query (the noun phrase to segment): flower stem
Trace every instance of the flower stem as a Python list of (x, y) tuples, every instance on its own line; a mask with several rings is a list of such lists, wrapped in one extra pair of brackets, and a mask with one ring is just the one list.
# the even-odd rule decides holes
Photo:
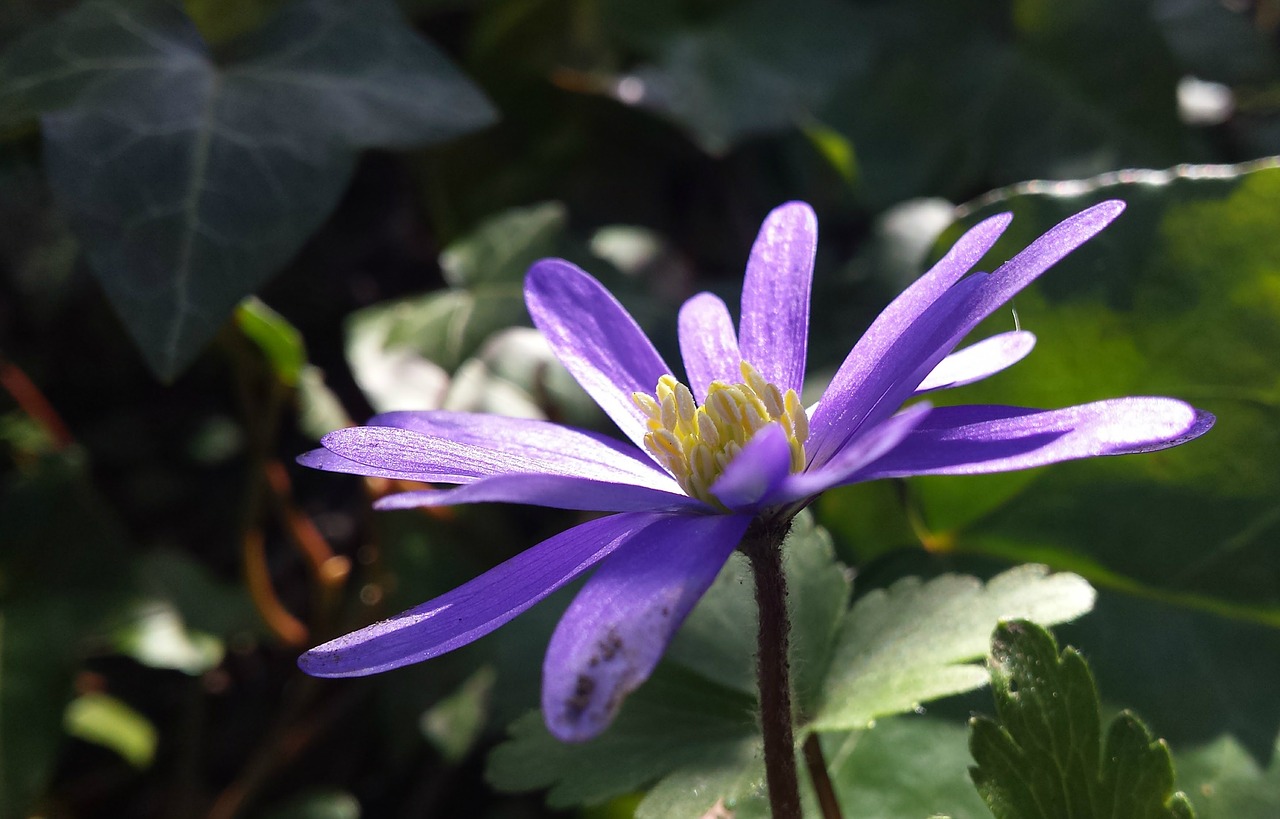
[(783, 572), (781, 546), (791, 522), (757, 521), (745, 536), (741, 548), (749, 559), (753, 572), (759, 617), (757, 656), (757, 673), (767, 784), (773, 819), (802, 819), (793, 728), (793, 713), (790, 687), (788, 646), (790, 625), (786, 602), (786, 580)]

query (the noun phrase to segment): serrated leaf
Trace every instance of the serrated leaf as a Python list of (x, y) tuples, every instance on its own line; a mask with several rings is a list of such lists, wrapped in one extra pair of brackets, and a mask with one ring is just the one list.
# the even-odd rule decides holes
[(115, 751), (136, 768), (148, 768), (153, 760), (158, 740), (157, 730), (148, 719), (126, 703), (107, 694), (98, 692), (81, 695), (68, 705), (64, 718), (64, 724), (68, 734)]
[(1067, 816), (1095, 819), (1190, 819), (1194, 813), (1184, 795), (1173, 791), (1174, 773), (1168, 747), (1154, 737), (1136, 716), (1124, 711), (1112, 721), (1102, 744), (1098, 693), (1088, 666), (1071, 647), (1059, 654), (1057, 644), (1044, 629), (1022, 620), (1000, 624), (993, 637), (989, 666), (999, 722), (977, 717), (971, 723), (971, 751), (978, 765), (971, 770), (975, 785), (997, 819), (1056, 819)]
[(986, 683), (986, 671), (971, 662), (984, 655), (991, 630), (1002, 618), (1021, 617), (1050, 624), (1071, 620), (1091, 610), (1095, 592), (1084, 579), (1067, 573), (1050, 574), (1044, 566), (1028, 565), (1008, 570), (984, 584), (973, 577), (946, 575), (924, 583), (916, 578), (902, 579), (887, 589), (872, 591), (856, 602), (843, 623), (811, 726), (816, 731), (846, 730), (865, 727), (877, 717), (911, 711), (922, 702), (978, 688)]
[(171, 379), (196, 356), (240, 299), (256, 290), (290, 258), (338, 202), (361, 146), (396, 146), (446, 139), (489, 123), (494, 113), (486, 101), (438, 52), (409, 29), (388, 0), (351, 4), (333, 0), (301, 0), (289, 6), (262, 30), (230, 50), (229, 63), (216, 62), (178, 3), (161, 0), (92, 0), (17, 43), (0, 64), (0, 107), (9, 123), (42, 113), (46, 167), (56, 196), (82, 242), (93, 269), (151, 367), (162, 378)]

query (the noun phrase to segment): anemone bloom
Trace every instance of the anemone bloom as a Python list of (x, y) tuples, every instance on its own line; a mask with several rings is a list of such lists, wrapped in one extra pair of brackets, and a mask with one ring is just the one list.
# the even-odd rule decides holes
[(1208, 430), (1212, 417), (1170, 397), (1128, 397), (1054, 410), (982, 405), (932, 408), (924, 401), (902, 405), (921, 392), (973, 382), (1021, 360), (1035, 341), (1026, 331), (1000, 334), (953, 353), (960, 340), (1034, 278), (1110, 223), (1124, 207), (1111, 200), (1066, 219), (990, 274), (967, 272), (993, 245), (1011, 220), (1008, 214), (991, 217), (967, 232), (937, 264), (890, 304), (857, 343), (814, 408), (801, 405), (817, 219), (805, 203), (784, 204), (767, 216), (748, 262), (737, 331), (722, 300), (699, 293), (682, 305), (677, 326), (686, 379), (681, 384), (630, 315), (595, 279), (565, 260), (536, 262), (524, 282), (528, 311), (562, 363), (631, 442), (548, 422), (452, 412), (394, 412), (374, 417), (368, 425), (331, 432), (301, 463), (324, 470), (460, 485), (449, 490), (404, 492), (378, 501), (382, 509), (499, 501), (608, 513), (540, 543), (449, 593), (389, 619), (313, 648), (299, 659), (305, 672), (324, 677), (363, 676), (435, 657), (491, 632), (598, 563), (555, 629), (544, 660), (542, 706), (550, 732), (564, 740), (590, 739), (608, 726), (625, 696), (648, 677), (674, 633), (755, 521), (786, 521), (821, 492), (835, 486), (886, 477), (1002, 472), (1084, 457), (1151, 451), (1179, 444)]

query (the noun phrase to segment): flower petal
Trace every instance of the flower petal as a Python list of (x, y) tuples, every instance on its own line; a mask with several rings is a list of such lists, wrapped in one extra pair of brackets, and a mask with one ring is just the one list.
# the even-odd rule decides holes
[(587, 522), (534, 546), (454, 590), (389, 619), (320, 645), (303, 654), (298, 661), (303, 671), (314, 676), (331, 677), (361, 676), (388, 670), (435, 657), (469, 643), (503, 625), (604, 558), (623, 543), (667, 517), (649, 513), (633, 513), (615, 515)]
[(1025, 331), (1013, 331), (995, 335), (952, 353), (942, 360), (915, 389), (916, 394), (966, 385), (981, 380), (1005, 369), (1026, 357), (1033, 349), (1036, 339), (1032, 333)]
[(1214, 423), (1213, 416), (1177, 400), (1163, 397), (1130, 397), (1103, 401), (1055, 410), (979, 405), (936, 408), (903, 442), (858, 474), (858, 480), (930, 474), (979, 474), (1024, 469), (1072, 459), (1153, 451), (1180, 444), (1204, 434)]
[(487, 478), (452, 489), (410, 491), (387, 496), (375, 502), (375, 508), (381, 510), (444, 506), (468, 503), (491, 502), (517, 503), (572, 510), (616, 512), (687, 508), (710, 511), (707, 505), (683, 493), (672, 480), (675, 491), (670, 492), (632, 484), (608, 482), (564, 475), (530, 474), (505, 474)]
[[(987, 274), (976, 274), (957, 283), (935, 301), (915, 320), (894, 338), (881, 357), (864, 371), (860, 380), (852, 381), (842, 376), (843, 366), (815, 406), (810, 419), (810, 435), (806, 445), (811, 470), (825, 464), (867, 428), (888, 417), (909, 397), (910, 391), (945, 354), (954, 341), (953, 330), (957, 323), (956, 317), (971, 303)], [(900, 394), (902, 385), (908, 383), (912, 385), (906, 394)]]
[(633, 447), (606, 435), (537, 419), (517, 418), (489, 414), (432, 410), (428, 411), (396, 411), (376, 415), (367, 422), (369, 426), (397, 427), (426, 435), (501, 451), (534, 459), (558, 460), (566, 454), (577, 460), (633, 476), (632, 483), (678, 492), (677, 483), (645, 454)]
[(625, 696), (648, 678), (678, 627), (708, 588), (750, 524), (750, 514), (698, 516), (678, 515), (663, 517), (636, 534), (603, 563), (578, 594), (565, 613), (551, 639), (544, 663), (542, 708), (550, 733), (565, 741), (583, 741), (598, 735), (611, 723)]
[(879, 424), (875, 428), (856, 438), (822, 466), (799, 474), (789, 475), (774, 501), (797, 501), (809, 498), (836, 486), (862, 479), (860, 470), (890, 452), (911, 434), (934, 409), (928, 402), (923, 401), (912, 405)]
[(840, 398), (850, 399), (873, 370), (881, 366), (889, 351), (928, 312), (935, 318), (942, 312), (936, 304), (953, 291), (953, 287), (992, 247), (1010, 223), (1012, 215), (1005, 213), (990, 217), (967, 231), (938, 262), (889, 304), (874, 321), (854, 346), (833, 378), (823, 399), (810, 419), (812, 459), (823, 462), (847, 440), (849, 429), (844, 417), (848, 408)]
[[(851, 380), (843, 364), (811, 420), (811, 441), (815, 440), (819, 465), (865, 424), (873, 424), (893, 413), (946, 354), (978, 324), (1048, 268), (1103, 229), (1124, 209), (1124, 203), (1111, 199), (1061, 221), (990, 275), (975, 275), (956, 283), (905, 328), (887, 331), (892, 336), (880, 361), (872, 363), (863, 379)], [(877, 364), (881, 370), (870, 377)]]
[(725, 303), (715, 295), (701, 292), (687, 300), (679, 311), (678, 328), (681, 350), (690, 389), (699, 403), (704, 402), (710, 382), (717, 380), (732, 384), (741, 380), (739, 364), (742, 359), (732, 321)]
[(710, 492), (728, 508), (739, 512), (755, 508), (767, 501), (790, 473), (791, 453), (786, 434), (779, 423), (771, 423), (759, 430), (734, 458), (727, 464), (719, 478), (710, 486)]
[(653, 470), (628, 470), (612, 463), (582, 458), (571, 452), (554, 452), (535, 447), (524, 451), (508, 443), (505, 450), (432, 436), (394, 427), (367, 426), (341, 429), (322, 437), (324, 447), (342, 458), (371, 466), (370, 473), (420, 481), (448, 483), (470, 483), (478, 479), (503, 474), (554, 474), (610, 482), (629, 483), (666, 491), (680, 491), (674, 480)]
[(802, 391), (805, 370), (811, 287), (817, 237), (817, 219), (811, 208), (803, 202), (790, 202), (775, 209), (766, 217), (751, 251), (744, 280), (739, 338), (743, 358), (755, 366), (764, 378), (784, 391), (791, 389)]
[(396, 480), (419, 480), (399, 470), (381, 469), (345, 458), (324, 448), (319, 448), (307, 452), (297, 457), (296, 462), (300, 465), (319, 470), (370, 477), (381, 477)]
[(557, 357), (586, 391), (630, 439), (642, 450), (646, 416), (631, 400), (634, 392), (653, 393), (660, 377), (672, 373), (647, 337), (618, 301), (596, 280), (572, 264), (558, 259), (547, 259), (534, 263), (525, 279), (525, 300), (533, 322), (544, 335)]

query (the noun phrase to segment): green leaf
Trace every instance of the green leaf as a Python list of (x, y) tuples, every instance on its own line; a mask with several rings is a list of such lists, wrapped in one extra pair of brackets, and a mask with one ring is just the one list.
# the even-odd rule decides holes
[(969, 758), (966, 727), (958, 721), (915, 715), (905, 715), (878, 720), (872, 730), (825, 734), (821, 737), (830, 777), (846, 816), (891, 819), (921, 819), (945, 810), (954, 819), (989, 819), (989, 814), (966, 774)]
[(250, 297), (241, 302), (236, 309), (236, 321), (240, 329), (264, 354), (280, 382), (286, 386), (295, 386), (300, 379), (302, 369), (306, 363), (306, 352), (301, 333), (282, 316), (256, 297)]
[(493, 667), (483, 666), (463, 683), (454, 693), (436, 703), (421, 717), (420, 724), (422, 731), (448, 763), (458, 763), (469, 753), (485, 727), (488, 718), (489, 704), (496, 676)]
[(439, 256), (450, 289), (374, 305), (352, 314), (347, 321), (346, 355), (356, 381), (376, 410), (447, 408), (534, 417), (546, 414), (541, 399), (568, 402), (571, 418), (594, 417), (594, 410), (582, 401), (583, 394), (542, 342), (511, 328), (529, 323), (523, 296), (523, 277), (532, 262), (550, 255), (566, 255), (565, 210), (559, 202), (548, 202), (498, 213), (480, 224), (473, 232), (449, 245)]
[(236, 305), (284, 265), (335, 206), (362, 146), (394, 147), (447, 139), (490, 123), (495, 115), (487, 102), (437, 51), (407, 27), (389, 0), (352, 4), (331, 0), (298, 0), (260, 31), (229, 49), (230, 61), (217, 63), (178, 3), (161, 0), (92, 0), (18, 42), (0, 63), (0, 126), (42, 114), (47, 171), (56, 196), (82, 242), (92, 268), (154, 372), (170, 380), (196, 356)]
[(506, 211), (483, 221), (474, 231), (447, 246), (440, 255), (439, 263), (450, 286), (472, 288), (485, 284), (508, 285), (521, 283), (529, 266), (539, 259), (556, 254), (560, 250), (568, 216), (563, 204), (552, 201)]
[(595, 741), (579, 744), (564, 744), (548, 734), (540, 712), (529, 713), (511, 726), (512, 738), (490, 754), (487, 777), (500, 790), (524, 790), (550, 788), (546, 801), (553, 807), (603, 803), (608, 798), (641, 788), (666, 775), (690, 765), (698, 766), (714, 760), (752, 758), (742, 747), (756, 742), (752, 698), (716, 685), (674, 665), (665, 664), (628, 699), (613, 726)]
[[(513, 738), (490, 755), (489, 779), (502, 790), (551, 788), (547, 801), (554, 807), (593, 804), (652, 785), (636, 814), (643, 819), (704, 814), (720, 801), (743, 817), (764, 815), (762, 753), (757, 723), (754, 663), (756, 613), (752, 579), (744, 557), (735, 553), (679, 632), (654, 677), (629, 698), (614, 725), (596, 740), (580, 745), (561, 745), (546, 732), (540, 713), (528, 714), (512, 727)], [(798, 726), (798, 737), (811, 730), (838, 731), (852, 724), (862, 730), (876, 717), (917, 709), (922, 701), (978, 687), (988, 678), (979, 665), (954, 665), (982, 656), (996, 622), (1006, 613), (1022, 613), (1056, 623), (1089, 610), (1093, 590), (1077, 576), (1047, 574), (1042, 567), (1015, 568), (984, 585), (972, 578), (947, 576), (931, 582), (903, 581), (887, 591), (871, 591), (849, 611), (850, 579), (834, 557), (829, 536), (804, 513), (796, 518), (783, 550), (792, 625), (791, 664), (798, 711), (817, 717)]]
[(1024, 620), (1001, 623), (993, 637), (989, 666), (999, 722), (979, 717), (971, 722), (971, 751), (978, 766), (972, 769), (973, 782), (997, 819), (1056, 819), (1065, 815), (1095, 819), (1190, 819), (1194, 814), (1184, 795), (1173, 791), (1174, 771), (1168, 748), (1163, 741), (1154, 739), (1143, 723), (1130, 712), (1122, 712), (1111, 723), (1102, 742), (1098, 694), (1091, 674), (1082, 657), (1070, 647), (1060, 654), (1056, 643), (1046, 630)]
[(72, 681), (81, 657), (82, 640), (99, 636), (104, 624), (112, 621), (130, 586), (127, 542), (117, 522), (89, 482), (82, 452), (73, 449), (37, 458), (0, 480), (0, 532), (4, 532), (4, 548), (0, 550), (0, 819), (27, 817), (51, 775), (62, 732), (63, 712), (72, 695)]
[[(580, 745), (561, 744), (547, 733), (540, 713), (530, 713), (512, 725), (512, 738), (489, 757), (488, 779), (503, 791), (551, 787), (547, 802), (555, 807), (597, 803), (657, 783), (642, 802), (637, 817), (700, 816), (720, 800), (736, 805), (763, 792), (762, 752), (755, 717), (754, 653), (756, 620), (752, 580), (744, 557), (735, 554), (685, 623), (653, 677), (628, 698), (617, 720), (599, 739)], [(850, 583), (843, 569), (834, 561), (829, 537), (804, 514), (797, 517), (783, 550), (793, 628), (792, 634), (793, 680), (802, 701), (820, 680), (835, 628), (847, 604)]]
[(1231, 737), (1223, 736), (1198, 748), (1181, 751), (1175, 755), (1179, 781), (1185, 788), (1201, 819), (1269, 819), (1280, 815), (1280, 735), (1273, 744), (1267, 765), (1261, 764)]
[(1011, 569), (984, 584), (968, 576), (946, 575), (924, 583), (916, 578), (902, 579), (886, 589), (873, 590), (858, 600), (843, 622), (820, 699), (810, 729), (820, 731), (863, 728), (881, 716), (912, 711), (926, 701), (979, 688), (986, 683), (987, 673), (972, 661), (984, 655), (991, 630), (1000, 620), (1018, 616), (1049, 624), (1066, 622), (1091, 610), (1094, 599), (1093, 589), (1080, 577), (1069, 574), (1050, 574), (1044, 566), (1027, 565)]
[[(859, 71), (829, 93), (816, 118), (850, 140), (859, 162), (858, 192), (877, 209), (916, 196), (952, 196), (1028, 178), (1072, 178), (1116, 167), (1164, 165), (1198, 155), (1177, 117), (1176, 84), (1181, 75), (1147, 3), (1088, 0), (1070, 4), (1031, 0), (999, 5), (972, 0), (906, 0), (898, 3), (864, 5), (859, 28), (873, 32)], [(1110, 54), (1109, 60), (1095, 60), (1097, 52)]]
[(68, 705), (63, 722), (67, 733), (88, 742), (100, 745), (116, 752), (136, 768), (146, 769), (153, 761), (158, 741), (157, 731), (150, 720), (122, 701), (105, 693), (90, 693), (79, 696)]
[(861, 16), (846, 5), (826, 0), (803, 0), (782, 5), (772, 0), (740, 4), (705, 26), (668, 32), (655, 63), (644, 67), (618, 85), (621, 100), (657, 111), (685, 127), (706, 151), (718, 155), (748, 136), (785, 130), (810, 120), (840, 80), (865, 63), (865, 52), (870, 36)]
[(1208, 612), (1124, 594), (1102, 587), (1093, 614), (1058, 632), (1062, 641), (1087, 648), (1090, 666), (1109, 704), (1135, 706), (1176, 749), (1199, 746), (1208, 738), (1229, 734), (1265, 767), (1273, 754), (1280, 723), (1280, 700), (1275, 695), (1275, 681), (1280, 678), (1280, 630), (1220, 617)]
[[(802, 514), (796, 518), (783, 550), (792, 628), (790, 649), (793, 673), (792, 683), (803, 711), (815, 700), (826, 670), (838, 626), (848, 606), (851, 583), (845, 569), (835, 561), (829, 534), (814, 524), (810, 514)], [(756, 692), (755, 660), (757, 612), (750, 569), (745, 557), (736, 551), (668, 648), (667, 659), (691, 669), (706, 678), (754, 697)]]
[[(1214, 413), (1219, 420), (1209, 435), (1187, 446), (1151, 454), (1085, 461), (1011, 475), (912, 480), (912, 496), (935, 535), (961, 551), (1017, 560), (1034, 560), (1084, 575), (1094, 583), (1268, 625), (1280, 625), (1280, 551), (1273, 547), (1280, 538), (1280, 386), (1280, 311), (1275, 260), (1280, 257), (1280, 239), (1269, 216), (1280, 208), (1280, 167), (1271, 161), (1244, 166), (1213, 166), (1106, 176), (1061, 188), (1021, 187), (995, 193), (965, 223), (997, 210), (1014, 210), (1014, 224), (985, 264), (1001, 259), (1065, 216), (1103, 198), (1123, 198), (1129, 207), (1113, 225), (1018, 296), (1015, 304), (1022, 326), (1038, 335), (1038, 347), (1026, 361), (988, 380), (938, 396), (940, 401), (1054, 407), (1125, 395), (1172, 395)], [(990, 320), (975, 336), (1012, 328), (1006, 313)]]
[(359, 819), (362, 815), (360, 804), (352, 794), (342, 790), (323, 789), (309, 791), (288, 800), (282, 804), (259, 815), (264, 819)]

